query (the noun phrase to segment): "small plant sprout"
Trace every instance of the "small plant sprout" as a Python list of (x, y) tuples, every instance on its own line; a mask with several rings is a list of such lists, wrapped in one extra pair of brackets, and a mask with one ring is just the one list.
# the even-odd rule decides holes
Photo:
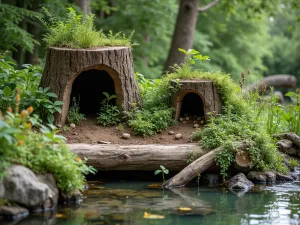
[(161, 169), (155, 171), (154, 174), (156, 175), (160, 173), (162, 173), (163, 182), (165, 182), (165, 176), (163, 175), (167, 174), (165, 175), (169, 174), (169, 170), (167, 169), (162, 165), (160, 165), (160, 167)]
[(203, 65), (203, 61), (210, 61), (210, 57), (208, 56), (204, 56), (200, 54), (201, 53), (194, 49), (188, 49), (187, 51), (181, 48), (178, 48), (178, 50), (186, 55), (186, 61), (185, 63), (189, 66), (193, 64), (195, 64), (196, 61), (201, 61), (202, 66)]

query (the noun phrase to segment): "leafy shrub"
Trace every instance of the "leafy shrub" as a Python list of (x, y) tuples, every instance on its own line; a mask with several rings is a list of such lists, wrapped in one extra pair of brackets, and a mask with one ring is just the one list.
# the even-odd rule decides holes
[[(53, 127), (48, 128), (42, 125), (38, 124), (36, 119), (32, 118), (30, 114), (34, 111), (30, 106), (27, 110), (22, 110), (21, 113), (17, 112), (15, 113), (7, 112), (5, 116), (0, 116), (0, 179), (5, 176), (4, 172), (6, 168), (13, 164), (20, 164), (26, 166), (35, 172), (42, 173), (52, 173), (54, 176), (61, 191), (66, 192), (70, 192), (76, 189), (83, 190), (85, 180), (84, 175), (96, 171), (91, 167), (90, 167), (85, 164), (86, 160), (83, 160), (77, 157), (77, 155), (71, 152), (64, 143), (64, 138), (56, 133), (59, 132)], [(32, 125), (38, 126), (41, 128), (40, 133), (31, 130)], [(17, 97), (16, 106), (20, 104)]]
[(70, 123), (79, 124), (81, 121), (86, 119), (84, 114), (83, 114), (79, 112), (80, 109), (79, 104), (79, 100), (77, 104), (76, 99), (75, 97), (71, 100), (73, 101), (73, 105), (69, 108), (68, 117), (68, 122)]
[(100, 112), (98, 115), (97, 119), (97, 123), (102, 125), (105, 126), (111, 126), (115, 125), (120, 122), (120, 113), (117, 106), (111, 105), (110, 101), (118, 97), (115, 95), (110, 95), (106, 92), (103, 92), (106, 98), (102, 101), (101, 106)]
[(102, 31), (96, 31), (94, 25), (94, 15), (84, 15), (84, 19), (82, 15), (77, 15), (74, 9), (68, 7), (69, 11), (66, 21), (60, 21), (44, 8), (45, 13), (49, 18), (50, 24), (43, 19), (39, 18), (45, 26), (49, 29), (49, 33), (45, 35), (44, 40), (47, 44), (48, 47), (57, 47), (80, 48), (100, 47), (107, 46), (131, 46), (130, 40), (133, 34), (133, 32), (128, 38), (124, 34), (118, 33), (114, 35), (111, 31), (107, 37)]
[(129, 125), (132, 129), (134, 134), (144, 136), (153, 135), (158, 131), (165, 129), (172, 124), (173, 124), (172, 114), (173, 110), (171, 109), (160, 109), (154, 108), (153, 111), (143, 110), (137, 112), (136, 117), (130, 120), (129, 121)]
[(10, 62), (5, 60), (5, 54), (0, 55), (0, 74), (1, 72), (0, 81), (0, 111), (5, 112), (8, 107), (16, 108), (15, 101), (15, 97), (17, 92), (21, 94), (20, 108), (26, 108), (30, 106), (33, 106), (35, 110), (34, 113), (36, 115), (45, 123), (53, 123), (54, 119), (54, 113), (58, 112), (59, 114), (61, 111), (61, 105), (64, 103), (60, 101), (54, 101), (57, 99), (57, 95), (51, 92), (50, 92), (49, 88), (38, 88), (41, 76), (41, 68), (35, 66), (27, 65), (23, 65), (23, 69), (18, 70), (13, 67), (14, 64)]

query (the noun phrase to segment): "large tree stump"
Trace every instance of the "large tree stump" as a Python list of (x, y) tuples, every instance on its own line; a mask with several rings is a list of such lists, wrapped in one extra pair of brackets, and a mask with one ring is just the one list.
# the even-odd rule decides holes
[(89, 49), (77, 49), (57, 48), (51, 47), (48, 51), (45, 67), (40, 85), (42, 87), (50, 87), (51, 91), (57, 94), (59, 100), (63, 101), (64, 103), (62, 107), (62, 113), (55, 115), (55, 124), (64, 124), (67, 116), (70, 103), (70, 97), (72, 89), (72, 84), (76, 77), (84, 71), (95, 70), (106, 71), (112, 79), (114, 84), (115, 93), (117, 96), (116, 104), (121, 111), (126, 111), (130, 109), (131, 103), (141, 103), (141, 98), (137, 82), (135, 78), (133, 67), (133, 61), (131, 51), (129, 47), (112, 47)]
[[(180, 86), (177, 92), (173, 93), (171, 99), (171, 105), (176, 111), (175, 116), (175, 120), (178, 120), (181, 115), (182, 117), (185, 112), (191, 116), (194, 114), (198, 117), (200, 112), (201, 116), (203, 116), (205, 120), (209, 120), (209, 116), (207, 113), (211, 112), (217, 114), (221, 113), (222, 105), (220, 95), (217, 90), (213, 82), (214, 81), (202, 80), (179, 80)], [(174, 86), (177, 84), (173, 81), (172, 84)]]

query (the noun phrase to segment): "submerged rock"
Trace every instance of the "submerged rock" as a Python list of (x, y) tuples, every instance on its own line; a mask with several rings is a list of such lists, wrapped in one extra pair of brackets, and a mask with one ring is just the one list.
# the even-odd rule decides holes
[(80, 191), (76, 190), (69, 194), (61, 193), (60, 197), (59, 199), (60, 203), (67, 204), (73, 203), (77, 204), (75, 203), (80, 203), (82, 200), (83, 195), (82, 194)]
[(7, 174), (3, 180), (3, 189), (0, 198), (4, 198), (11, 202), (14, 202), (23, 206), (27, 208), (32, 211), (43, 211), (47, 210), (52, 209), (56, 206), (58, 199), (58, 190), (54, 179), (52, 175), (45, 175), (37, 177), (31, 170), (23, 166), (18, 165), (10, 167), (7, 171)]
[(251, 171), (247, 174), (247, 178), (251, 181), (255, 183), (263, 184), (267, 182), (267, 180), (266, 176), (263, 172)]
[(294, 181), (294, 178), (290, 176), (278, 173), (277, 172), (276, 177), (277, 181), (282, 182), (290, 182)]
[(225, 182), (225, 186), (232, 191), (237, 191), (241, 190), (245, 192), (250, 190), (254, 185), (251, 181), (248, 180), (246, 176), (242, 173), (239, 173), (227, 181)]
[(0, 206), (0, 222), (2, 217), (2, 220), (14, 220), (23, 218), (29, 215), (29, 213), (28, 209), (18, 206)]

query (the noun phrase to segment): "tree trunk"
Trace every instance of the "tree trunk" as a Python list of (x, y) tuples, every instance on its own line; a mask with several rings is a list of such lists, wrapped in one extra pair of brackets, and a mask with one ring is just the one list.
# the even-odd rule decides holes
[(246, 92), (253, 92), (257, 91), (260, 93), (264, 91), (268, 90), (272, 87), (283, 88), (295, 88), (296, 86), (297, 81), (296, 77), (292, 75), (279, 74), (277, 75), (273, 75), (265, 77), (261, 82), (258, 82), (250, 85), (246, 87), (243, 91)]
[(198, 13), (199, 0), (181, 0), (180, 3), (179, 13), (178, 14), (174, 32), (173, 35), (172, 42), (168, 57), (164, 68), (164, 72), (168, 71), (172, 71), (171, 67), (175, 64), (181, 65), (180, 64), (184, 63), (185, 59), (185, 55), (177, 50), (179, 49), (177, 48), (190, 49), (193, 47), (194, 34), (196, 26)]
[(81, 9), (85, 14), (87, 14), (91, 13), (90, 4), (90, 0), (75, 0), (75, 2)]
[(129, 111), (131, 108), (131, 103), (141, 104), (141, 98), (138, 86), (133, 69), (133, 61), (131, 51), (129, 47), (111, 47), (91, 49), (77, 49), (57, 48), (51, 47), (48, 51), (44, 70), (40, 85), (42, 87), (50, 87), (50, 90), (58, 96), (58, 100), (64, 101), (62, 108), (62, 113), (55, 115), (55, 124), (64, 124), (67, 117), (69, 107), (73, 81), (77, 78), (76, 77), (84, 71), (94, 70), (105, 71), (109, 74), (112, 79), (114, 84), (115, 94), (117, 96), (116, 103), (120, 111)]
[(280, 139), (287, 139), (300, 148), (300, 136), (299, 136), (292, 132), (288, 133), (286, 133), (275, 135), (273, 136)]
[(171, 145), (131, 145), (127, 146), (113, 145), (99, 145), (77, 144), (69, 144), (68, 146), (72, 152), (76, 153), (79, 157), (88, 159), (88, 165), (94, 166), (97, 170), (137, 170), (154, 171), (158, 169), (161, 164), (171, 171), (179, 171), (189, 164), (186, 162), (192, 158), (196, 158), (208, 152), (208, 150), (202, 149), (199, 145), (195, 144)]
[[(215, 156), (218, 151), (222, 149), (222, 146), (219, 147), (202, 156), (186, 167), (176, 175), (175, 176), (164, 183), (163, 186), (167, 188), (177, 187), (181, 187), (186, 185), (189, 182), (200, 174), (205, 171), (209, 168), (214, 165), (215, 160)], [(248, 142), (244, 142), (240, 143), (238, 141), (237, 146), (236, 153), (237, 153), (242, 150), (244, 150), (250, 146)], [(248, 164), (240, 163), (241, 161), (239, 160), (235, 162), (240, 166), (238, 167), (244, 168), (244, 166), (248, 167)]]

